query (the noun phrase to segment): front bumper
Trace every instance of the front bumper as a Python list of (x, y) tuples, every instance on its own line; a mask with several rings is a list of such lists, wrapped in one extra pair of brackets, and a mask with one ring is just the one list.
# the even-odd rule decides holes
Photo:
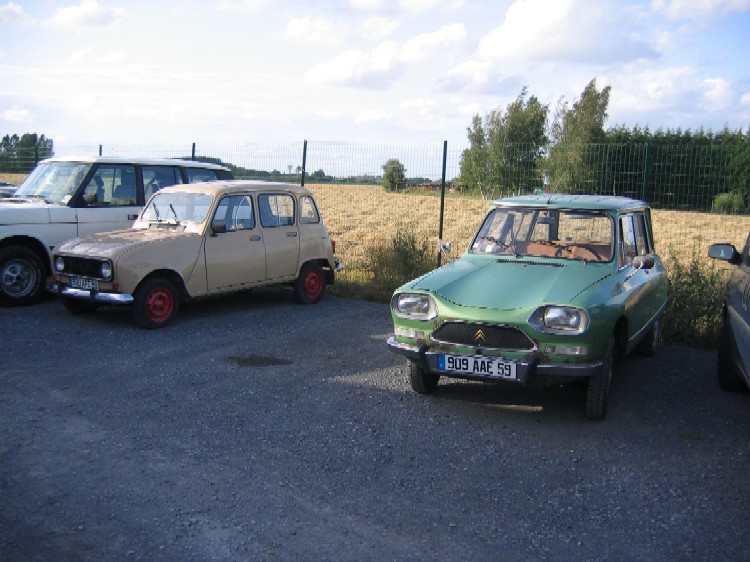
[[(527, 361), (516, 361), (517, 381), (526, 386), (531, 386), (539, 378), (548, 376), (553, 377), (560, 377), (573, 379), (590, 377), (601, 373), (605, 367), (603, 361), (591, 363), (540, 363), (537, 357)], [(398, 342), (395, 337), (391, 337), (386, 341), (390, 351), (404, 356), (408, 359), (420, 365), (426, 372), (448, 377), (490, 381), (495, 382), (499, 379), (478, 375), (469, 375), (442, 371), (438, 370), (438, 356), (443, 352), (431, 351), (427, 345), (415, 346)]]
[(71, 288), (65, 284), (59, 283), (53, 283), (50, 287), (50, 291), (62, 297), (88, 301), (97, 303), (119, 305), (127, 305), (132, 303), (134, 299), (131, 294), (121, 293), (112, 293)]

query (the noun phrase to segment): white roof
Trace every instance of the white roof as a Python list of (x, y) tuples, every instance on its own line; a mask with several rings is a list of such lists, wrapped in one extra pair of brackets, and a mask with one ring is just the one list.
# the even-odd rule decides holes
[(192, 160), (161, 158), (122, 157), (100, 156), (70, 156), (66, 157), (52, 157), (39, 162), (73, 162), (96, 163), (123, 164), (133, 164), (159, 166), (172, 166), (176, 165), (195, 168), (220, 169), (229, 170), (224, 166)]

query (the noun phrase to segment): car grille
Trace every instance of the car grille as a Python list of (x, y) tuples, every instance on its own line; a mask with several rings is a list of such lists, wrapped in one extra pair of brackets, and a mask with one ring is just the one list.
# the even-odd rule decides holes
[(489, 324), (454, 322), (443, 322), (431, 335), (431, 339), (436, 342), (486, 348), (495, 348), (508, 350), (531, 351), (535, 349), (535, 344), (525, 333), (515, 328)]
[(65, 266), (64, 273), (70, 275), (99, 279), (102, 279), (101, 274), (101, 266), (104, 260), (98, 259), (84, 258), (68, 256), (62, 256), (64, 260)]

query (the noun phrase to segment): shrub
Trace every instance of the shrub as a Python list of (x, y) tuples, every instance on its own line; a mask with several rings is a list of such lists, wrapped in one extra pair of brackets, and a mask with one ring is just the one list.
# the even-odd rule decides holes
[(727, 271), (718, 270), (714, 262), (707, 262), (697, 247), (688, 258), (679, 258), (670, 247), (667, 272), (669, 285), (669, 300), (663, 324), (662, 335), (665, 343), (686, 345), (692, 347), (712, 348), (716, 346), (721, 326), (721, 308), (726, 289), (727, 279)]
[(724, 214), (737, 214), (745, 212), (745, 206), (742, 194), (735, 191), (735, 192), (716, 194), (712, 204), (712, 212)]

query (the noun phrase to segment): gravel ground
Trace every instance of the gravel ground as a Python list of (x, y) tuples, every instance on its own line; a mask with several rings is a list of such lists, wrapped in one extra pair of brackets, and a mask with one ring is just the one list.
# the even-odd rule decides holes
[(434, 396), (421, 396), (409, 391), (401, 358), (388, 352), (385, 341), (391, 329), (387, 306), (328, 297), (316, 306), (296, 305), (287, 291), (271, 290), (185, 304), (174, 326), (154, 333), (137, 328), (126, 309), (101, 310), (90, 316), (72, 317), (52, 298), (33, 308), (0, 310), (0, 561), (194, 560), (199, 561), (270, 560), (428, 560), (433, 561), (568, 560), (750, 560), (750, 395), (720, 392), (714, 377), (715, 352), (665, 347), (655, 358), (629, 357), (615, 372), (608, 419), (595, 423), (584, 418), (585, 392), (573, 387), (533, 390), (460, 381), (443, 381)]

